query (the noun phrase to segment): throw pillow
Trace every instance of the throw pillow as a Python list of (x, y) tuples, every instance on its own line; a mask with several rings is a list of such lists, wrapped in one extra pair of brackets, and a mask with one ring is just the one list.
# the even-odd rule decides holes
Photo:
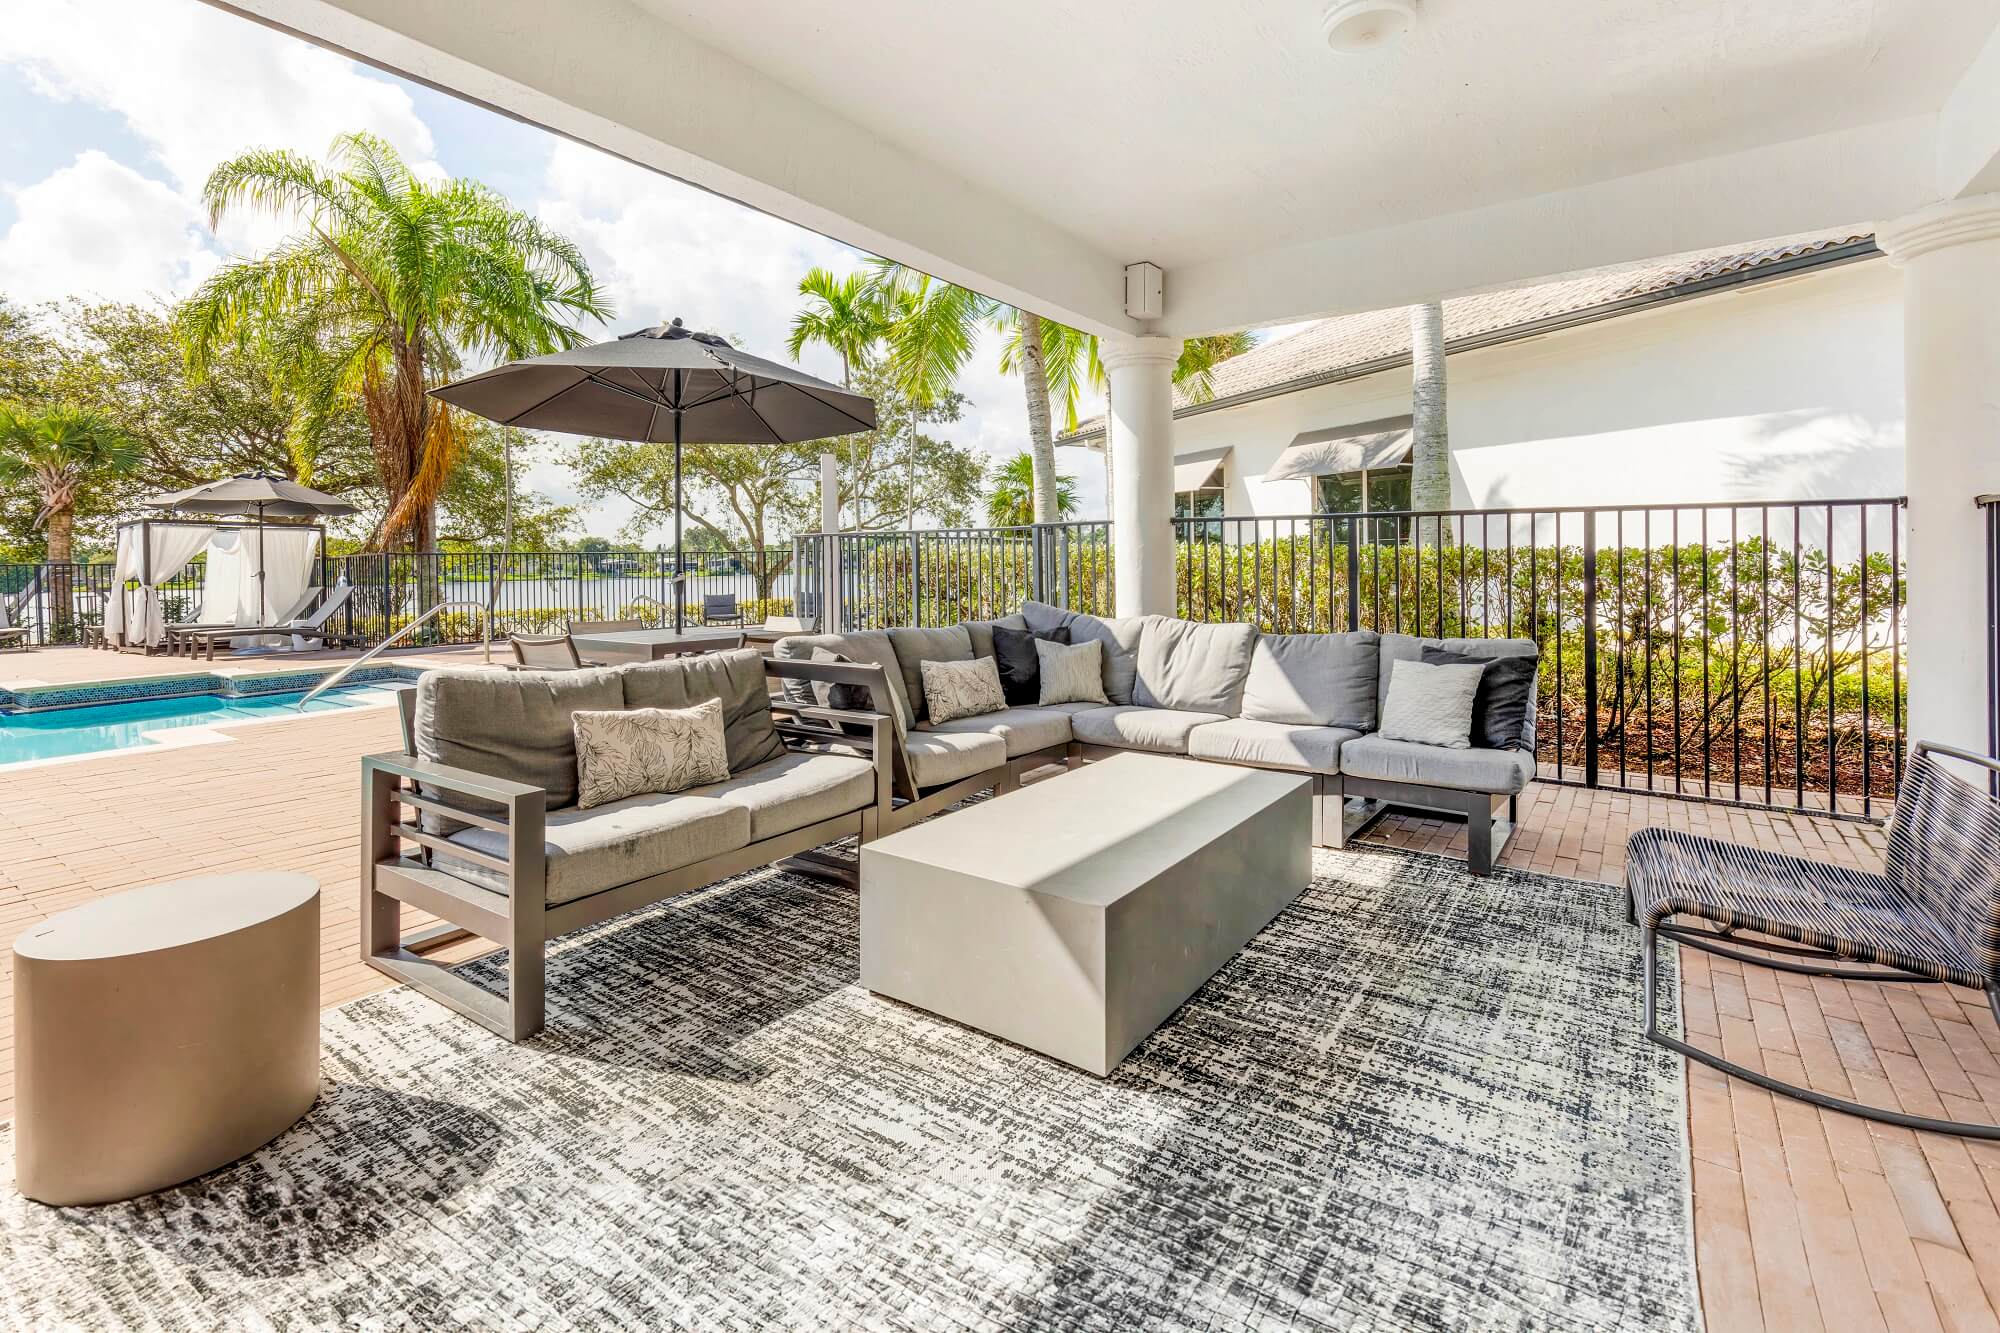
[(578, 770), (578, 808), (588, 808), (632, 796), (651, 793), (673, 793), (729, 778), (722, 700), (712, 699), (686, 709), (643, 708), (612, 711), (579, 711), (573, 714)]
[(1428, 645), (1423, 649), (1422, 662), (1437, 665), (1480, 665), (1483, 671), (1472, 714), (1471, 737), (1474, 745), (1485, 748), (1528, 750), (1534, 749), (1535, 693), (1538, 659), (1526, 654), (1490, 658), (1478, 657)]
[(1006, 702), (1012, 706), (1033, 705), (1040, 701), (1039, 658), (1035, 645), (1037, 638), (1066, 645), (1072, 642), (1068, 626), (1060, 626), (1041, 633), (994, 624), (990, 632)]
[(1473, 705), (1484, 667), (1464, 665), (1437, 665), (1405, 659), (1394, 662), (1388, 697), (1383, 708), (1379, 734), (1384, 738), (1457, 749), (1470, 748)]
[[(851, 711), (876, 711), (871, 688), (865, 686), (846, 683), (835, 683), (828, 686), (825, 703), (828, 708)], [(818, 662), (852, 665), (852, 660), (831, 650), (815, 647), (811, 659)]]
[(1039, 638), (1036, 642), (1040, 688), (1038, 702), (1044, 705), (1071, 702), (1109, 703), (1102, 676), (1103, 648), (1101, 641), (1093, 639), (1068, 646)]
[(997, 661), (993, 658), (976, 658), (965, 662), (927, 661), (920, 662), (921, 679), (929, 720), (935, 724), (965, 717), (1003, 711), (1008, 705), (1004, 696)]

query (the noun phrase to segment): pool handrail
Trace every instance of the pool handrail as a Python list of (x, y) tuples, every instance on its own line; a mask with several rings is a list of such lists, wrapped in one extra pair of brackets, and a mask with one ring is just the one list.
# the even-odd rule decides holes
[(448, 609), (467, 608), (481, 612), (486, 622), (485, 637), (485, 661), (491, 662), (490, 618), (492, 605), (474, 600), (447, 600), (438, 603), (402, 628), (384, 639), (322, 681), (299, 700), (295, 708), (300, 712), (315, 698), (334, 687), (360, 667)]

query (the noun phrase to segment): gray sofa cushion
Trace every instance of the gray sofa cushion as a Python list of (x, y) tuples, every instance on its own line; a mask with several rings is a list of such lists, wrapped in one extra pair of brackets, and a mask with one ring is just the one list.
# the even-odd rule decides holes
[(1423, 638), (1397, 633), (1380, 634), (1377, 696), (1378, 716), (1381, 702), (1385, 700), (1394, 662), (1400, 660), (1421, 660), (1424, 646), (1432, 646), (1477, 658), (1539, 654), (1538, 645), (1532, 639), (1474, 638)]
[(1524, 751), (1477, 749), (1448, 749), (1368, 735), (1349, 742), (1341, 750), (1341, 768), (1346, 775), (1462, 790), (1511, 794), (1520, 792), (1535, 775), (1535, 756)]
[[(569, 902), (745, 846), (751, 839), (751, 813), (745, 806), (690, 793), (639, 795), (586, 810), (572, 808), (549, 814), (545, 831), (546, 901), (551, 905)], [(496, 871), (440, 853), (440, 868), (504, 893), (505, 878)], [(474, 827), (452, 835), (452, 843), (503, 858), (506, 854), (506, 834)]]
[[(577, 710), (610, 711), (625, 707), (623, 680), (615, 668), (545, 672), (505, 672), (468, 668), (429, 670), (419, 679), (414, 724), (415, 744), (420, 758), (542, 788), (551, 811), (574, 805), (577, 798), (577, 766), (572, 717)], [(452, 798), (474, 809), (487, 804)]]
[(1139, 645), (1133, 702), (1141, 706), (1216, 713), (1227, 717), (1239, 714), (1257, 632), (1255, 625), (1233, 623), (1209, 624), (1167, 617), (1148, 617)]
[(1194, 758), (1259, 767), (1326, 774), (1340, 773), (1340, 755), (1343, 745), (1362, 734), (1351, 728), (1280, 723), (1242, 718), (1233, 718), (1196, 727), (1190, 735), (1188, 753)]
[[(832, 634), (789, 636), (779, 640), (773, 647), (774, 655), (785, 660), (813, 660), (815, 648), (819, 648), (852, 662), (880, 665), (885, 668), (890, 701), (878, 701), (877, 711), (885, 712), (896, 719), (899, 728), (906, 730), (914, 724), (915, 716), (905, 690), (901, 668), (886, 631), (874, 630)], [(812, 686), (815, 703), (828, 704), (829, 686), (815, 682)]]
[(715, 697), (723, 702), (725, 742), (730, 773), (740, 773), (783, 756), (785, 749), (772, 721), (763, 654), (748, 648), (655, 662), (635, 663), (618, 668), (627, 708), (682, 709)]
[(964, 624), (932, 628), (893, 627), (886, 631), (902, 676), (904, 695), (911, 707), (914, 721), (921, 722), (929, 716), (921, 672), (921, 663), (925, 661), (957, 662), (972, 660), (975, 656), (971, 635)]
[(689, 794), (744, 808), (749, 814), (749, 841), (760, 841), (864, 808), (875, 800), (875, 770), (870, 760), (837, 754), (787, 753), (776, 760), (731, 777), (727, 781), (691, 790)]
[(1069, 719), (1075, 740), (1091, 744), (1161, 753), (1187, 754), (1190, 733), (1202, 725), (1226, 720), (1222, 714), (1130, 706), (1111, 706), (1075, 713)]
[(1022, 615), (1031, 631), (1041, 634), (1062, 626), (1068, 626), (1072, 644), (1094, 639), (1105, 644), (1103, 669), (1105, 693), (1115, 705), (1133, 704), (1138, 651), (1145, 623), (1150, 617), (1103, 618), (1071, 611), (1029, 600), (1023, 604)]
[(1450, 665), (1403, 660), (1393, 663), (1390, 688), (1383, 704), (1378, 732), (1382, 737), (1457, 749), (1470, 748), (1474, 705), (1486, 664), (1468, 658)]
[(1013, 707), (1002, 711), (931, 724), (932, 733), (987, 734), (1000, 737), (1005, 743), (1007, 758), (1013, 758), (1035, 751), (1066, 744), (1071, 738), (1070, 714), (1054, 708)]
[(1013, 614), (996, 620), (966, 622), (964, 626), (970, 638), (974, 656), (997, 656), (991, 632), (995, 626), (1024, 631), (1028, 629), (1027, 621), (1021, 614)]
[(947, 784), (1002, 765), (1008, 758), (1006, 741), (1000, 736), (982, 732), (923, 731), (911, 733), (906, 739), (904, 748), (913, 781), (920, 790)]
[(1260, 635), (1254, 644), (1240, 711), (1242, 717), (1266, 722), (1345, 727), (1363, 731), (1374, 729), (1378, 716), (1377, 693), (1380, 636), (1372, 630), (1347, 633)]

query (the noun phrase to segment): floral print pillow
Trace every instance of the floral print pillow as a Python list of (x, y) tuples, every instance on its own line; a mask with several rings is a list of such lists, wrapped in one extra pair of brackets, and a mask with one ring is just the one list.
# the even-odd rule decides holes
[(919, 666), (930, 722), (939, 723), (959, 718), (1001, 711), (1007, 707), (995, 658), (981, 657), (965, 661), (921, 661)]
[(728, 779), (722, 700), (715, 699), (684, 709), (642, 708), (613, 711), (579, 711), (573, 714), (579, 785), (578, 808), (588, 808), (640, 794), (671, 793)]

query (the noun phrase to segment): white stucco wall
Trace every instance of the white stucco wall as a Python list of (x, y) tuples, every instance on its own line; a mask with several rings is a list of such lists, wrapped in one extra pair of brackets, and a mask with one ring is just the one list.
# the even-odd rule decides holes
[[(1453, 355), (1448, 362), (1454, 504), (1469, 508), (1883, 497), (1903, 494), (1904, 380), (1900, 274), (1878, 259), (1692, 300), (1527, 341)], [(1312, 508), (1307, 482), (1260, 479), (1280, 451), (1300, 432), (1408, 412), (1410, 372), (1404, 369), (1176, 420), (1175, 454), (1232, 445), (1226, 509), (1233, 514), (1297, 514)]]

